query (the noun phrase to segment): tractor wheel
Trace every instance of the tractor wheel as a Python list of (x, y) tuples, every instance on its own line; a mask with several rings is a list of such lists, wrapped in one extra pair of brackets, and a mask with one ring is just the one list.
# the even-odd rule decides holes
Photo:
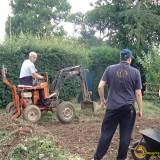
[(73, 104), (70, 102), (63, 102), (58, 105), (56, 110), (58, 119), (63, 123), (69, 123), (74, 119), (75, 115), (75, 110)]
[(145, 142), (141, 141), (143, 142), (137, 142), (132, 146), (131, 153), (134, 160), (149, 160), (151, 156), (151, 155), (144, 153), (147, 152), (148, 152), (148, 147)]
[(15, 107), (13, 102), (12, 102), (8, 103), (8, 105), (6, 107), (6, 113), (10, 113), (8, 114), (13, 115), (16, 113), (16, 107)]
[(38, 121), (41, 117), (41, 112), (39, 108), (35, 105), (30, 105), (26, 106), (26, 107), (23, 112), (24, 119), (26, 120), (34, 123)]

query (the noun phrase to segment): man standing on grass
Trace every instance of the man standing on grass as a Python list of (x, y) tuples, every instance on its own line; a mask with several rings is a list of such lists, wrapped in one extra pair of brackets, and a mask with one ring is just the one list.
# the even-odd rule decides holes
[[(136, 69), (130, 66), (133, 58), (131, 50), (127, 49), (123, 49), (120, 53), (120, 63), (107, 67), (100, 81), (98, 88), (99, 95), (100, 97), (101, 105), (106, 105), (106, 112), (103, 121), (101, 131), (101, 135), (94, 158), (93, 160), (101, 160), (107, 151), (110, 145), (111, 140), (116, 130), (118, 125), (120, 129), (120, 139), (117, 160), (125, 160), (127, 156), (127, 153), (130, 142), (132, 131), (135, 121), (136, 113), (134, 105), (136, 97), (138, 108), (137, 114), (141, 119), (142, 115), (142, 95), (141, 91), (142, 87), (140, 72)], [(106, 84), (108, 87), (108, 92), (107, 103), (105, 103), (104, 92), (104, 88)]]

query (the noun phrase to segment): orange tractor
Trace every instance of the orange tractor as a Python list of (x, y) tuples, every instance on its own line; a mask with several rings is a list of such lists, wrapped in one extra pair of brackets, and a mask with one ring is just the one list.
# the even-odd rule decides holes
[[(12, 119), (19, 118), (22, 114), (24, 118), (24, 119), (32, 122), (36, 122), (40, 119), (41, 115), (41, 111), (56, 111), (58, 119), (62, 122), (65, 123), (69, 123), (73, 120), (75, 116), (75, 112), (74, 105), (70, 102), (59, 99), (59, 92), (65, 80), (72, 77), (73, 75), (79, 76), (83, 95), (83, 100), (81, 104), (81, 108), (84, 109), (90, 108), (88, 109), (94, 111), (95, 106), (95, 102), (91, 101), (91, 100), (83, 70), (80, 66), (75, 66), (62, 69), (61, 69), (55, 77), (54, 81), (52, 83), (53, 92), (50, 94), (49, 90), (48, 79), (48, 74), (46, 73), (43, 74), (45, 78), (43, 81), (39, 81), (36, 85), (32, 86), (24, 85), (16, 85), (11, 83), (7, 78), (7, 69), (3, 66), (1, 71), (3, 83), (4, 83), (11, 88), (12, 92), (12, 102), (11, 102), (7, 105), (6, 110), (12, 117)], [(43, 91), (44, 95), (44, 98), (47, 103), (48, 104), (44, 106), (39, 103), (40, 101), (40, 91)]]

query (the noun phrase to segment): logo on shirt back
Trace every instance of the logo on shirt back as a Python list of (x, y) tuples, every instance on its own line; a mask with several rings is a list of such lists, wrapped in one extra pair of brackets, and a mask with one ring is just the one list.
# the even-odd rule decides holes
[(123, 78), (127, 76), (128, 75), (128, 71), (126, 70), (120, 70), (116, 72), (116, 76), (119, 78)]

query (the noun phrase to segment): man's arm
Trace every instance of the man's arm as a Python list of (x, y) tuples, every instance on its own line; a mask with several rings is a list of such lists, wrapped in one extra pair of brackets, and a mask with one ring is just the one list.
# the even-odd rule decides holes
[(33, 63), (29, 63), (29, 67), (28, 65), (29, 70), (32, 75), (33, 78), (38, 79), (44, 79), (44, 77), (37, 73), (37, 69), (36, 69), (34, 64)]
[(35, 72), (33, 73), (32, 74), (33, 78), (37, 79), (41, 79), (45, 78), (36, 72)]
[(138, 112), (137, 113), (140, 118), (142, 117), (142, 94), (141, 89), (137, 89), (135, 92), (137, 102), (138, 108)]
[(101, 105), (104, 106), (105, 101), (104, 94), (104, 88), (106, 84), (106, 82), (102, 80), (101, 80), (98, 86), (98, 91), (100, 98)]

